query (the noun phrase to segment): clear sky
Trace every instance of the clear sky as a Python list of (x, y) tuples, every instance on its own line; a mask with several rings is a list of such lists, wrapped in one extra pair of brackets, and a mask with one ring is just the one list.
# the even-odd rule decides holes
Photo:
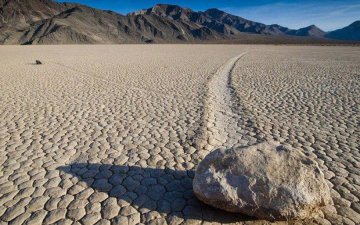
[(75, 2), (101, 9), (112, 10), (124, 14), (145, 8), (148, 8), (158, 3), (171, 4), (175, 4), (181, 6), (190, 8), (196, 11), (205, 10), (209, 8), (217, 8), (235, 15), (266, 24), (279, 24), (291, 28), (299, 28), (314, 24), (326, 31), (328, 31), (344, 27), (357, 20), (360, 20), (360, 0), (270, 0), (182, 0), (117, 0), (57, 0), (60, 2)]

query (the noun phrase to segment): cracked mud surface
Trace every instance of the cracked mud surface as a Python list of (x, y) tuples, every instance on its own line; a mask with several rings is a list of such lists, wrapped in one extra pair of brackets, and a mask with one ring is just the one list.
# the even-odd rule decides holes
[[(306, 222), (322, 224), (354, 224), (360, 221), (360, 158), (358, 145), (360, 48), (334, 47), (292, 47), (184, 45), (127, 45), (123, 46), (58, 46), (2, 47), (0, 74), (0, 224), (183, 224), (231, 223), (246, 224), (262, 224), (266, 222), (239, 215), (229, 214), (204, 205), (195, 198), (192, 192), (192, 179), (196, 165), (210, 151), (217, 147), (228, 147), (234, 144), (250, 145), (265, 139), (275, 139), (297, 146), (301, 146), (319, 162), (331, 186), (335, 206), (330, 213), (324, 212), (325, 218)], [(38, 58), (45, 64), (38, 66), (31, 64)]]

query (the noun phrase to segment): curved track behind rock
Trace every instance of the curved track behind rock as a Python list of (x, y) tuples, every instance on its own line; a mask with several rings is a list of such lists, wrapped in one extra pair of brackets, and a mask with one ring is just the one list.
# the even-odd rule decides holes
[(230, 59), (222, 66), (218, 70), (210, 79), (208, 83), (208, 87), (207, 96), (205, 104), (206, 107), (204, 115), (202, 137), (200, 138), (200, 147), (206, 151), (210, 151), (219, 148), (229, 148), (237, 145), (246, 146), (254, 144), (262, 140), (258, 130), (252, 124), (250, 117), (246, 115), (246, 110), (241, 107), (240, 100), (237, 95), (235, 90), (232, 86), (232, 72), (238, 61), (248, 53), (245, 52)]

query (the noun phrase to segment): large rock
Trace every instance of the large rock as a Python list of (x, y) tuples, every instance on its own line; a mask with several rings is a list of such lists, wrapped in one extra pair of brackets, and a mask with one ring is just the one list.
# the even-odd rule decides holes
[(293, 148), (289, 146), (283, 146), (276, 142), (265, 142), (260, 144), (244, 148), (237, 147), (230, 149), (218, 149), (210, 153), (199, 165), (195, 174), (193, 185), (193, 189), (196, 196), (202, 201), (214, 207), (232, 212), (236, 212), (263, 219), (272, 220), (302, 219), (310, 217), (322, 206), (332, 203), (330, 195), (330, 191), (323, 174), (315, 161), (303, 154), (301, 150)]

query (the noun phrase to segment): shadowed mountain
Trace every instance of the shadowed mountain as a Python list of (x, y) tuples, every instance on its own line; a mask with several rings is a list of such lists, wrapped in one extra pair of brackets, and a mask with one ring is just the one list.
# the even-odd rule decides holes
[(341, 29), (336, 30), (328, 33), (326, 36), (328, 38), (336, 39), (341, 40), (360, 40), (360, 20), (358, 20), (348, 26)]
[(332, 43), (333, 41), (324, 38), (324, 32), (315, 26), (294, 30), (278, 25), (267, 25), (248, 20), (241, 17), (232, 15), (217, 9), (210, 9), (203, 12), (196, 12), (190, 9), (172, 5), (158, 4), (151, 8), (142, 10), (126, 15), (122, 15), (111, 11), (99, 10), (78, 4), (57, 3), (50, 0), (0, 0), (0, 43), (5, 44), (80, 44), (158, 43), (197, 42), (203, 42), (264, 43)]

